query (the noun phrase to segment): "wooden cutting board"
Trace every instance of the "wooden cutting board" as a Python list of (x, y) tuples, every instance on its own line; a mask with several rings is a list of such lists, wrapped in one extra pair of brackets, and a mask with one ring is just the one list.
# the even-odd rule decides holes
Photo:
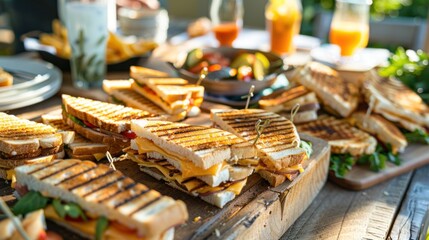
[(329, 179), (339, 185), (345, 188), (353, 190), (363, 190), (371, 187), (387, 180), (411, 171), (414, 169), (421, 167), (429, 163), (429, 145), (411, 144), (413, 145), (408, 146), (404, 152), (400, 155), (402, 162), (400, 166), (397, 166), (390, 162), (386, 162), (386, 168), (379, 172), (374, 172), (370, 170), (368, 166), (363, 166), (355, 165), (350, 172), (348, 172), (344, 178), (337, 178), (331, 171), (329, 175)]
[[(240, 195), (221, 209), (166, 185), (162, 181), (158, 181), (140, 171), (136, 163), (126, 160), (115, 163), (116, 168), (135, 180), (166, 195), (182, 200), (186, 203), (189, 213), (189, 220), (183, 225), (176, 228), (174, 239), (279, 239), (310, 204), (324, 185), (327, 179), (330, 151), (329, 145), (325, 141), (305, 135), (301, 137), (313, 143), (314, 152), (304, 173), (300, 174), (292, 183), (287, 182), (275, 188), (271, 188), (266, 181), (260, 178), (258, 174), (253, 174), (248, 180), (247, 184)], [(55, 231), (67, 239), (80, 239), (82, 238), (48, 220), (48, 229)], [(2, 197), (10, 203), (14, 200), (10, 187), (2, 180), (0, 187)]]

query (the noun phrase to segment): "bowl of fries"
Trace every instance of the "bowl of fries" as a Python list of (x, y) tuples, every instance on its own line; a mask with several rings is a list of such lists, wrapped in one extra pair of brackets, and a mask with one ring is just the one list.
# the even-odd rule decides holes
[[(61, 25), (60, 20), (53, 20), (52, 25), (53, 33), (47, 33), (36, 31), (30, 32), (24, 35), (23, 38), (25, 48), (29, 51), (37, 51), (43, 60), (50, 62), (58, 67), (62, 70), (70, 71), (70, 65), (69, 60), (71, 56), (71, 49), (67, 37), (67, 31), (65, 27)], [(107, 71), (115, 71), (128, 70), (130, 65), (136, 65), (141, 59), (148, 58), (153, 50), (157, 47), (157, 43), (152, 41), (140, 40), (130, 42), (125, 40), (120, 36), (115, 33), (110, 32), (107, 43), (106, 54)]]

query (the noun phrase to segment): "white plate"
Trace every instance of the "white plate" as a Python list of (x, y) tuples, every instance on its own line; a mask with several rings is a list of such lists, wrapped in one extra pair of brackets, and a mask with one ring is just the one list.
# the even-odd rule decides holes
[(373, 69), (375, 67), (382, 65), (386, 63), (390, 53), (387, 49), (371, 48), (367, 48), (358, 50), (354, 56), (345, 58), (341, 58), (340, 53), (340, 48), (336, 45), (326, 44), (319, 47), (313, 49), (310, 53), (311, 57), (316, 61), (323, 63), (338, 70), (344, 71), (363, 72)]
[[(17, 57), (0, 57), (0, 66), (12, 72), (25, 72), (36, 77), (34, 79), (22, 80), (17, 79), (11, 87), (4, 87), (0, 88), (0, 111), (10, 110), (27, 106), (40, 102), (54, 95), (60, 89), (62, 80), (62, 75), (59, 69), (47, 62), (21, 58)], [(14, 78), (18, 78), (18, 76), (14, 76)]]

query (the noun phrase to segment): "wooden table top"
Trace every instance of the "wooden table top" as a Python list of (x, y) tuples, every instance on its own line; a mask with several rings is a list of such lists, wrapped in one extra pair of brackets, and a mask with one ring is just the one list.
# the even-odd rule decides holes
[[(363, 191), (354, 191), (346, 190), (330, 182), (326, 184), (310, 206), (280, 239), (418, 239), (424, 215), (429, 205), (429, 165), (405, 174)], [(59, 93), (46, 101), (24, 108), (8, 111), (8, 113), (29, 119), (36, 119), (41, 115), (60, 107), (60, 94), (65, 93), (103, 100), (107, 97), (101, 90), (79, 91), (71, 87), (69, 74), (64, 73), (63, 85)], [(165, 66), (153, 58), (143, 64), (144, 66), (167, 70)], [(128, 73), (109, 73), (106, 79), (128, 79)], [(10, 195), (10, 190), (2, 188), (0, 192), (1, 197)], [(195, 119), (193, 123), (205, 123), (208, 119)], [(205, 109), (214, 107), (206, 102)]]

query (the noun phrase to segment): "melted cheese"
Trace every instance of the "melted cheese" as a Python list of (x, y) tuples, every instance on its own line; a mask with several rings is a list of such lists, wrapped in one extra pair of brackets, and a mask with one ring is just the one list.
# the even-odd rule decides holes
[[(170, 176), (170, 171), (166, 168), (162, 166), (155, 163), (149, 162), (142, 160), (135, 156), (134, 156), (133, 160), (137, 161), (140, 166), (150, 167), (158, 169), (167, 179), (176, 181), (184, 186), (188, 190), (186, 191), (190, 191), (200, 186), (203, 182), (196, 180), (192, 180), (182, 183), (185, 179), (185, 178), (177, 174)], [(192, 191), (199, 194), (201, 193), (216, 192), (225, 190), (226, 191), (232, 191), (236, 196), (240, 194), (247, 181), (247, 177), (246, 179), (236, 182), (232, 184), (225, 189), (222, 186), (214, 187), (209, 186), (209, 185), (201, 187), (194, 191)]]
[(214, 165), (208, 169), (204, 169), (195, 165), (195, 164), (188, 160), (184, 157), (174, 153), (166, 151), (163, 149), (157, 146), (151, 141), (146, 139), (140, 138), (136, 138), (135, 140), (138, 147), (138, 153), (157, 152), (164, 156), (179, 162), (183, 178), (187, 178), (199, 176), (213, 175), (217, 175), (223, 168), (226, 164), (225, 161), (221, 163)]
[(93, 155), (97, 161), (98, 161), (104, 158), (106, 155), (105, 153), (94, 153)]
[[(97, 221), (91, 219), (87, 221), (77, 222), (79, 221), (67, 221), (59, 216), (58, 215), (52, 205), (48, 205), (44, 210), (45, 216), (50, 219), (52, 219), (60, 223), (66, 224), (79, 231), (89, 236), (95, 236), (96, 226)], [(133, 233), (122, 231), (114, 227), (109, 226), (104, 233), (103, 238), (105, 240), (121, 239), (134, 240), (144, 240), (144, 237), (139, 237)]]
[(16, 174), (14, 169), (8, 169), (10, 170), (6, 170), (6, 180), (11, 180), (11, 187), (14, 188), (15, 188), (16, 178)]

